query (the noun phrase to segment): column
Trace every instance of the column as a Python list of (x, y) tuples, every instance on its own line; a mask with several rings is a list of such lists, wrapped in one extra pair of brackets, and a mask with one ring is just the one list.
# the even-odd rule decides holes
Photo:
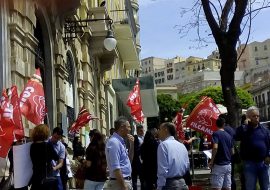
[(10, 87), (10, 83), (11, 79), (10, 74), (10, 69), (8, 59), (9, 52), (8, 47), (8, 29), (7, 4), (6, 0), (1, 0), (0, 3), (0, 45), (1, 43), (0, 50), (0, 93), (4, 87)]

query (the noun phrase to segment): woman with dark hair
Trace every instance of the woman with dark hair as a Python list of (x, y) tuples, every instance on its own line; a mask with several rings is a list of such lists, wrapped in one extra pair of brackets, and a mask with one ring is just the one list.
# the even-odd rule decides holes
[(142, 164), (142, 168), (144, 180), (143, 179), (144, 183), (142, 186), (142, 190), (152, 190), (156, 188), (157, 180), (157, 149), (159, 144), (157, 138), (157, 129), (155, 128), (151, 128), (153, 129), (150, 129), (146, 132), (143, 143), (141, 146), (141, 158), (143, 162)]
[(53, 170), (57, 170), (58, 166), (52, 167), (51, 162), (53, 160), (58, 161), (59, 158), (52, 145), (51, 144), (46, 142), (49, 136), (50, 131), (49, 130), (48, 126), (44, 124), (43, 124), (36, 126), (33, 130), (31, 138), (32, 138), (33, 143), (30, 148), (30, 156), (32, 161), (33, 167), (33, 173), (31, 181), (32, 183), (31, 190), (57, 190), (57, 183), (54, 188), (53, 186), (49, 188), (42, 185), (42, 180), (47, 176), (51, 176)]
[(96, 130), (93, 135), (90, 143), (86, 150), (86, 155), (85, 168), (86, 166), (85, 176), (84, 189), (93, 190), (102, 190), (105, 182), (107, 178), (106, 173), (107, 164), (106, 160), (105, 151), (105, 145), (104, 136), (97, 130)]

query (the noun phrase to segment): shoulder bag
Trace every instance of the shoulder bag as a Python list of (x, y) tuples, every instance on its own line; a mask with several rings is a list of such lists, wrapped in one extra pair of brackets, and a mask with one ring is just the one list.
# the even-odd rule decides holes
[(47, 159), (47, 155), (48, 143), (46, 143), (46, 147), (45, 145), (46, 149), (45, 148), (46, 155), (46, 174), (45, 178), (43, 178), (41, 182), (43, 189), (49, 190), (52, 189), (56, 189), (57, 187), (57, 177), (53, 176), (49, 176), (48, 173), (53, 173), (51, 172), (47, 172), (53, 169), (51, 167), (50, 163), (48, 166)]

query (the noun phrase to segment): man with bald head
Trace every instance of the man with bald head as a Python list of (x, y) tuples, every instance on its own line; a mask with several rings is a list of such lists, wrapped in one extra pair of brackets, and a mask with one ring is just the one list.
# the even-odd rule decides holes
[(157, 152), (158, 169), (157, 174), (158, 179), (157, 182), (157, 190), (188, 190), (188, 188), (183, 177), (189, 169), (189, 159), (187, 150), (183, 144), (179, 142), (174, 138), (176, 134), (175, 126), (173, 123), (165, 122), (160, 125), (158, 133), (159, 138), (162, 142), (159, 144)]
[(120, 116), (114, 123), (115, 132), (113, 134), (107, 141), (105, 150), (108, 169), (109, 169), (109, 180), (106, 181), (103, 190), (132, 190), (131, 173), (131, 163), (128, 151), (126, 144), (127, 139), (133, 149), (134, 140), (133, 136), (129, 134), (131, 130), (130, 124), (126, 117)]
[(269, 131), (259, 123), (259, 111), (257, 107), (253, 106), (247, 109), (246, 115), (248, 120), (248, 123), (241, 126), (237, 128), (236, 133), (235, 140), (240, 142), (240, 153), (241, 157), (244, 162), (244, 167), (243, 174), (244, 172), (246, 190), (256, 190), (257, 179), (259, 180), (260, 190), (268, 190), (269, 186), (269, 174), (268, 174), (270, 159), (270, 142)]

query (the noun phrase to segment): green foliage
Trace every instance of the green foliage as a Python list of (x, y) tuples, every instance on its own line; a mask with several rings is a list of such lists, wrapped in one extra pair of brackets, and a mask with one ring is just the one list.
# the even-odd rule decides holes
[(160, 120), (163, 121), (165, 121), (165, 118), (168, 118), (168, 121), (172, 121), (172, 120), (174, 117), (176, 112), (180, 109), (180, 105), (178, 101), (172, 98), (172, 96), (168, 94), (160, 94), (158, 95), (157, 96), (157, 101), (159, 105), (160, 116)]
[[(180, 97), (179, 101), (181, 106), (187, 105), (185, 114), (189, 114), (195, 107), (199, 102), (203, 96), (206, 96), (211, 97), (216, 104), (221, 104), (225, 106), (223, 97), (222, 88), (220, 87), (208, 87), (198, 92), (191, 93), (191, 94), (182, 95), (178, 96)], [(247, 91), (240, 88), (236, 88), (240, 103), (242, 109), (247, 108), (252, 105), (254, 105), (254, 103), (251, 94), (250, 95)]]

